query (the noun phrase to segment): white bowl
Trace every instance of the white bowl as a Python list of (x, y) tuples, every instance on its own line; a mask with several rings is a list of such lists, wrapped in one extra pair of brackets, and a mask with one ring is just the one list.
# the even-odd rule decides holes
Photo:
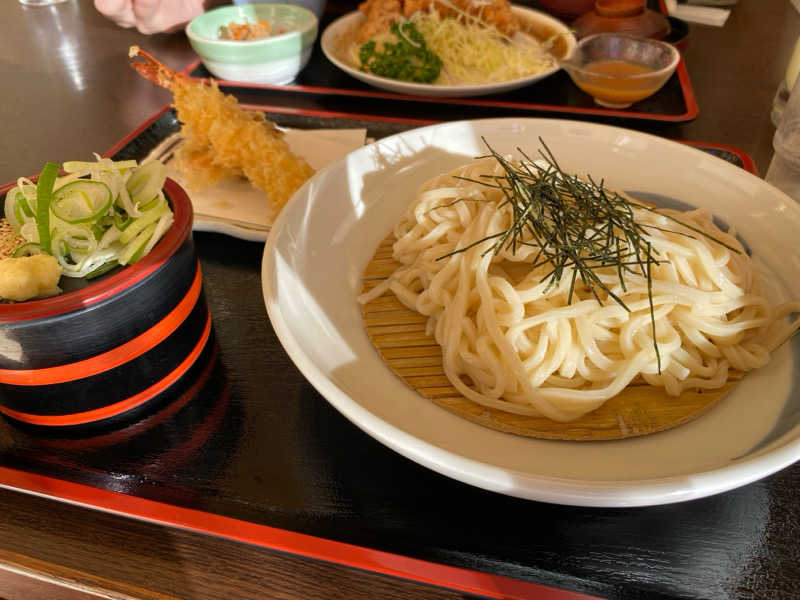
[[(351, 57), (348, 50), (352, 42), (356, 30), (366, 17), (360, 11), (354, 11), (337, 19), (326, 28), (321, 37), (321, 48), (326, 57), (339, 68), (355, 78), (380, 89), (404, 94), (433, 97), (464, 97), (484, 95), (505, 92), (523, 87), (545, 78), (558, 71), (560, 67), (557, 62), (551, 68), (535, 74), (513, 80), (483, 84), (447, 85), (426, 84), (390, 79), (360, 70)], [(512, 9), (515, 15), (534, 31), (545, 30), (561, 36), (564, 41), (564, 55), (569, 54), (576, 44), (575, 36), (561, 21), (538, 11), (513, 5)]]
[(691, 147), (632, 130), (565, 120), (515, 118), (445, 123), (392, 136), (358, 150), (312, 177), (281, 212), (266, 243), (262, 272), (265, 302), (274, 330), (300, 371), (335, 408), (368, 434), (407, 457), (449, 477), (496, 492), (535, 500), (585, 506), (639, 506), (683, 501), (722, 492), (764, 477), (800, 459), (800, 377), (797, 372), (798, 338), (780, 348), (768, 365), (747, 375), (718, 405), (696, 420), (662, 433), (610, 442), (574, 442), (534, 439), (491, 430), (456, 416), (419, 395), (389, 369), (367, 335), (358, 301), (362, 274), (380, 242), (403, 215), (421, 183), (485, 153), (484, 137), (499, 154), (514, 153), (517, 147), (534, 154), (540, 135), (565, 170), (605, 180), (606, 186), (655, 202), (671, 200), (706, 208), (725, 219), (748, 245), (765, 278), (783, 298), (800, 298), (800, 247), (795, 243), (800, 225), (800, 206), (789, 197), (743, 169)]

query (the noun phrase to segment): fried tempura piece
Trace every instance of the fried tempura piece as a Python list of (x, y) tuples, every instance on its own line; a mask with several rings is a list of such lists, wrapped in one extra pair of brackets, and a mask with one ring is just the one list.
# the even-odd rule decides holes
[(34, 298), (52, 296), (60, 293), (61, 291), (58, 285), (62, 270), (55, 257), (45, 254), (36, 255), (17, 258), (5, 258), (0, 261), (0, 298), (16, 301), (22, 301)]
[(365, 14), (366, 20), (359, 28), (356, 34), (357, 42), (361, 44), (376, 36), (389, 31), (391, 24), (402, 16), (402, 7), (401, 0), (367, 0), (359, 5), (359, 10)]
[[(198, 181), (215, 181), (223, 172), (241, 174), (257, 188), (266, 192), (275, 209), (282, 207), (296, 190), (313, 174), (313, 170), (304, 159), (292, 153), (281, 132), (259, 112), (247, 111), (241, 108), (234, 96), (221, 93), (215, 82), (208, 84), (194, 81), (168, 68), (149, 54), (134, 46), (130, 49), (130, 57), (141, 55), (146, 61), (130, 63), (142, 76), (172, 91), (178, 119), (183, 125), (182, 132), (189, 148), (182, 162), (188, 168), (202, 170), (205, 164), (210, 171), (197, 176)], [(183, 174), (191, 180), (195, 175), (189, 172)]]
[(223, 180), (244, 175), (240, 171), (219, 166), (215, 162), (214, 150), (209, 146), (186, 140), (175, 150), (173, 166), (186, 177), (186, 182), (191, 191), (197, 191), (214, 185)]
[(392, 23), (402, 16), (408, 18), (418, 11), (428, 11), (432, 9), (438, 12), (442, 18), (456, 18), (465, 14), (475, 17), (487, 25), (495, 27), (502, 34), (510, 37), (520, 30), (519, 20), (513, 14), (509, 0), (490, 0), (486, 1), (466, 0), (367, 0), (359, 6), (359, 10), (367, 17), (356, 33), (357, 42), (360, 44), (380, 34), (388, 32)]
[(509, 0), (492, 0), (487, 4), (466, 1), (465, 10), (470, 14), (478, 17), (483, 21), (492, 25), (496, 28), (503, 34), (510, 37), (519, 31), (520, 25), (517, 17), (513, 14)]
[[(407, 18), (418, 11), (428, 11), (433, 3), (433, 0), (403, 0), (402, 14)], [(437, 10), (442, 17), (449, 15), (450, 10), (439, 4), (437, 4)]]

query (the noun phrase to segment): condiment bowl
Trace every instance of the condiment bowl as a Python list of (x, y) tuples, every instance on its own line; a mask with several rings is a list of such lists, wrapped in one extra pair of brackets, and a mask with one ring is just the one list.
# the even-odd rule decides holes
[(576, 85), (593, 97), (596, 103), (609, 108), (626, 108), (637, 102), (654, 94), (664, 85), (675, 70), (680, 59), (679, 51), (671, 44), (650, 39), (639, 38), (623, 34), (603, 33), (586, 37), (579, 42), (573, 51), (561, 64)]
[[(0, 305), (0, 413), (18, 422), (52, 429), (85, 427), (126, 422), (163, 400), (167, 401), (186, 381), (213, 338), (210, 315), (204, 298), (200, 267), (191, 238), (192, 206), (184, 189), (168, 178), (163, 189), (174, 214), (174, 223), (149, 253), (130, 266), (120, 267), (97, 279), (87, 280), (62, 277), (62, 295)], [(0, 187), (0, 198), (14, 185)]]
[[(217, 78), (233, 81), (268, 84), (285, 84), (291, 82), (306, 65), (311, 55), (318, 32), (318, 19), (310, 10), (296, 5), (277, 3), (253, 3), (249, 4), (224, 6), (207, 12), (193, 19), (186, 27), (186, 33), (192, 47), (200, 56), (207, 69)], [(241, 40), (220, 39), (220, 29), (232, 24), (255, 23), (259, 21), (268, 22), (271, 27), (271, 36), (259, 39)]]

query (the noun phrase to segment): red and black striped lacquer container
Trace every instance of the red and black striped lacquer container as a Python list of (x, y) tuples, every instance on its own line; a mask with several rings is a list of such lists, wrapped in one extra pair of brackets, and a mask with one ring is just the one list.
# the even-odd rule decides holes
[(63, 294), (49, 298), (11, 304), (0, 304), (0, 411), (12, 420), (43, 427), (75, 427), (118, 422), (139, 413), (165, 395), (188, 371), (203, 351), (211, 335), (211, 320), (202, 289), (201, 271), (191, 238), (192, 208), (188, 196), (175, 181), (167, 180), (164, 191), (172, 206), (175, 222), (150, 253), (133, 265), (115, 270), (101, 279), (90, 282), (62, 279)]

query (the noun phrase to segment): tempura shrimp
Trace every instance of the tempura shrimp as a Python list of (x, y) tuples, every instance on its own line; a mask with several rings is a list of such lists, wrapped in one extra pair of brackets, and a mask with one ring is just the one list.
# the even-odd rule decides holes
[(175, 158), (191, 182), (193, 169), (199, 172), (195, 180), (206, 184), (213, 183), (222, 178), (239, 174), (244, 176), (257, 188), (266, 192), (275, 209), (279, 210), (291, 196), (314, 172), (305, 160), (293, 154), (279, 129), (259, 112), (243, 110), (233, 96), (221, 92), (214, 80), (208, 84), (193, 80), (172, 70), (136, 46), (131, 46), (130, 57), (141, 56), (145, 61), (131, 62), (131, 66), (142, 76), (172, 92), (178, 119), (181, 123), (185, 143)]

